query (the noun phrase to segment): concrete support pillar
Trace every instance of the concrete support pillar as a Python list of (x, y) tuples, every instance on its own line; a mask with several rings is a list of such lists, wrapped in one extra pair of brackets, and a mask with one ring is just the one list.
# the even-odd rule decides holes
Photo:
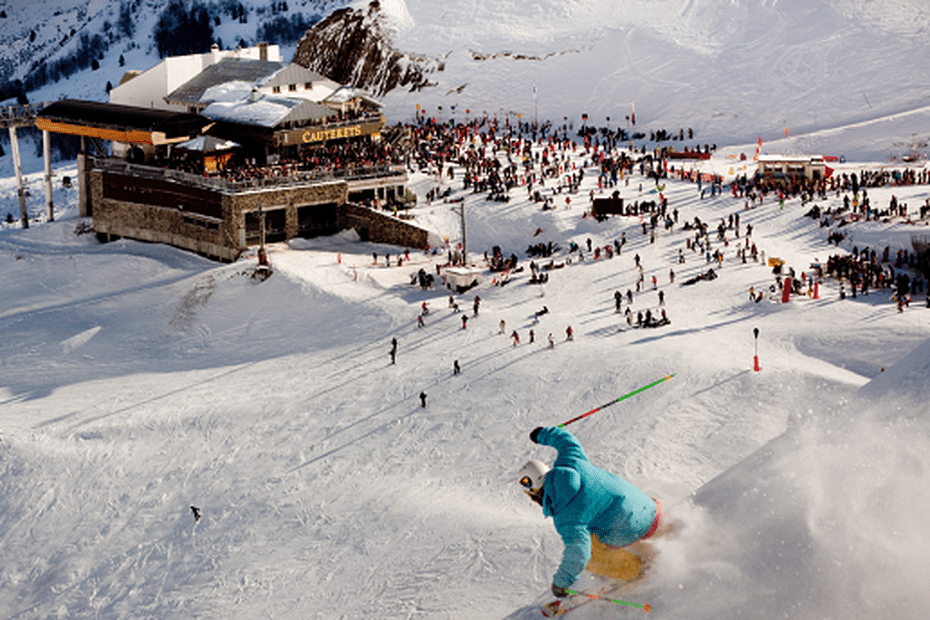
[(28, 214), (26, 205), (24, 185), (21, 167), (21, 163), (20, 154), (16, 130), (16, 126), (10, 125), (8, 128), (10, 136), (12, 151), (12, 155), (17, 183), (21, 214), (22, 226), (25, 230), (29, 227)]
[(92, 206), (89, 198), (90, 192), (89, 182), (90, 178), (86, 145), (86, 137), (81, 135), (81, 150), (77, 158), (77, 173), (79, 188), (79, 213), (81, 217), (92, 217)]
[(85, 173), (86, 165), (86, 154), (80, 153), (77, 157), (77, 174), (79, 198), (79, 215), (82, 217), (90, 217), (89, 211), (87, 177)]
[(49, 222), (54, 221), (54, 210), (52, 188), (51, 158), (50, 147), (50, 132), (43, 129), (43, 152), (45, 179), (45, 189), (47, 216)]

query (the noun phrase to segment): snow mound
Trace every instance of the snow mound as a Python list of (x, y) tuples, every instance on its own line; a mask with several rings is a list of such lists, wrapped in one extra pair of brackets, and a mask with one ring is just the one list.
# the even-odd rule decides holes
[[(926, 414), (926, 403), (930, 402), (930, 343), (929, 338), (892, 367), (887, 369), (859, 390), (859, 394), (865, 399), (876, 402), (887, 401), (904, 401), (904, 410), (909, 414)], [(886, 414), (893, 415), (899, 408)]]
[(859, 391), (858, 398), (821, 413), (795, 417), (790, 429), (696, 491), (688, 505), (676, 507), (683, 526), (678, 536), (660, 542), (663, 551), (658, 560), (656, 581), (644, 596), (653, 595), (670, 617), (712, 617), (724, 619), (789, 617), (800, 620), (833, 617), (921, 617), (930, 601), (923, 579), (930, 569), (930, 539), (923, 521), (930, 508), (930, 423), (912, 418), (910, 408), (889, 406), (883, 399), (901, 393), (913, 403), (926, 403), (930, 339)]

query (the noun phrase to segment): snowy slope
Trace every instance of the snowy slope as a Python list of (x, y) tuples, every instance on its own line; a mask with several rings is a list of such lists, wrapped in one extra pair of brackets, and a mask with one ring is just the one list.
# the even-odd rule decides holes
[[(434, 89), (413, 93), (396, 92), (387, 97), (390, 116), (412, 117), (416, 103), (435, 115), (440, 104), (446, 117), (454, 104), (460, 118), (467, 107), (474, 114), (522, 115), (522, 119), (567, 119), (580, 126), (582, 113), (589, 114), (589, 124), (624, 126), (634, 101), (638, 129), (695, 130), (695, 143), (753, 142), (758, 135), (768, 141), (783, 136), (786, 127), (794, 136), (927, 106), (927, 74), (912, 70), (930, 56), (925, 34), (930, 18), (927, 5), (919, 0), (857, 1), (679, 0), (605, 0), (543, 1), (528, 3), (475, 0), (436, 10), (434, 4), (417, 0), (389, 0), (385, 10), (399, 15), (397, 47), (442, 58), (447, 69), (429, 77), (439, 83)], [(896, 139), (886, 135), (876, 143), (847, 150), (847, 157), (886, 159)], [(905, 132), (926, 136), (926, 118)], [(832, 150), (842, 150), (844, 145), (833, 143)]]
[[(684, 286), (683, 281), (708, 267), (697, 253), (675, 262), (686, 235), (679, 227), (650, 244), (635, 218), (585, 219), (580, 208), (597, 179), (588, 174), (570, 209), (543, 212), (518, 189), (506, 205), (454, 188), (465, 199), (473, 261), (494, 245), (518, 254), (537, 241), (610, 243), (625, 231), (629, 243), (619, 258), (583, 261), (555, 271), (544, 290), (527, 284), (526, 271), (504, 288), (485, 284), (457, 300), (469, 312), (474, 294), (482, 296), (481, 313), (463, 329), (443, 290), (423, 292), (409, 284), (409, 274), (421, 267), (434, 272), (437, 259), (415, 250), (402, 268), (384, 266), (383, 254), (400, 250), (343, 236), (271, 247), (275, 276), (260, 284), (246, 276), (255, 259), (222, 266), (171, 248), (126, 240), (100, 246), (88, 235), (76, 235), (76, 190), (56, 189), (56, 222), (0, 229), (0, 361), (0, 549), (0, 616), (11, 618), (360, 618), (476, 618), (534, 618), (563, 550), (552, 524), (516, 487), (513, 474), (526, 459), (555, 457), (527, 440), (532, 427), (559, 423), (674, 372), (675, 378), (571, 426), (594, 461), (662, 499), (683, 523), (678, 537), (662, 541), (653, 579), (633, 595), (659, 618), (920, 617), (929, 602), (917, 579), (927, 573), (930, 542), (918, 516), (926, 512), (927, 432), (921, 382), (930, 312), (918, 304), (898, 315), (887, 293), (839, 301), (835, 282), (824, 285), (821, 300), (750, 304), (746, 291), (773, 283), (770, 269), (734, 259), (731, 244), (717, 280)], [(750, 209), (728, 195), (701, 200), (695, 186), (671, 181), (665, 192), (683, 222), (697, 216), (711, 223), (738, 211), (767, 257), (779, 256), (798, 270), (854, 245), (908, 247), (915, 226), (900, 223), (852, 225), (848, 245), (836, 251), (797, 200)], [(631, 330), (613, 310), (613, 292), (635, 287), (634, 253), (663, 289), (671, 325), (657, 330)], [(420, 202), (416, 220), (438, 235), (459, 241), (458, 217), (449, 204)], [(930, 197), (927, 185), (869, 190), (874, 204), (885, 205), (892, 194), (914, 206)], [(636, 173), (620, 191), (630, 201), (656, 196)], [(38, 216), (44, 209), (40, 175), (31, 175), (29, 209)], [(614, 618), (616, 606), (592, 602), (578, 618)], [(631, 308), (657, 310), (657, 293), (647, 285)], [(753, 328), (760, 328), (761, 373), (752, 372)], [(0, 181), (0, 201), (15, 205), (15, 182)], [(437, 180), (416, 174), (411, 185), (422, 196)], [(501, 320), (521, 334), (520, 347), (498, 332)], [(422, 330), (414, 321), (423, 300), (432, 309)], [(400, 341), (396, 367), (388, 358), (391, 337)], [(533, 313), (545, 304), (551, 312), (533, 326)], [(202, 508), (204, 519), (195, 524), (189, 506)], [(725, 167), (732, 161), (722, 153), (710, 164)], [(568, 324), (575, 329), (575, 342), (563, 341)], [(557, 342), (553, 351), (543, 344), (550, 331)]]

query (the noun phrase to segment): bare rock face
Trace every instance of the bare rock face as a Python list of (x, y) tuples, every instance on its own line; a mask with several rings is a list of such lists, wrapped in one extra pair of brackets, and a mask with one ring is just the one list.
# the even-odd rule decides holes
[(434, 72), (443, 70), (443, 63), (436, 59), (405, 54), (393, 48), (379, 3), (375, 0), (369, 6), (367, 11), (348, 8), (337, 10), (308, 30), (299, 43), (293, 62), (342, 83), (366, 90), (379, 97), (396, 88), (409, 88), (411, 92), (433, 85), (426, 76)]

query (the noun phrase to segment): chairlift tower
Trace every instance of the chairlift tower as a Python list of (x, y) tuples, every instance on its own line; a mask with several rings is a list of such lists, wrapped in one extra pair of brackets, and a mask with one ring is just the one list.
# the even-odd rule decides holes
[[(24, 229), (29, 228), (28, 214), (25, 199), (25, 195), (18, 138), (16, 131), (18, 127), (34, 125), (36, 116), (46, 104), (42, 103), (12, 106), (0, 109), (0, 126), (6, 126), (9, 132), (11, 145), (12, 155), (17, 183), (22, 225)], [(49, 221), (54, 220), (51, 180), (50, 143), (49, 133), (43, 130), (43, 141), (44, 165), (46, 188), (46, 203)]]

